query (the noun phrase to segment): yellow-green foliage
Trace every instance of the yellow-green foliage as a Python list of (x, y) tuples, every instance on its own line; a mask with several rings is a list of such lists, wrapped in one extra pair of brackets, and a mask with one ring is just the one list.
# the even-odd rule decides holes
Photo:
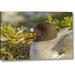
[(72, 16), (68, 16), (67, 14), (67, 16), (63, 16), (63, 14), (58, 20), (58, 15), (57, 18), (53, 18), (54, 16), (50, 13), (47, 14), (48, 18), (48, 22), (52, 23), (57, 27), (62, 28), (70, 26), (72, 26), (73, 19)]
[(48, 18), (48, 22), (51, 23), (52, 21), (52, 14), (51, 13), (47, 13)]
[[(33, 36), (32, 34), (34, 34), (28, 30), (27, 31), (25, 30), (24, 32), (17, 34), (18, 31), (15, 29), (17, 29), (16, 24), (14, 27), (12, 24), (9, 24), (5, 25), (1, 25), (1, 32), (0, 36), (2, 37), (6, 37), (8, 39), (3, 41), (1, 40), (0, 39), (2, 47), (0, 50), (1, 54), (0, 52), (1, 56), (1, 59), (4, 60), (12, 60), (25, 59), (29, 59), (29, 49), (32, 42), (32, 38), (31, 40), (28, 40), (18, 41), (22, 38), (27, 38)], [(23, 28), (25, 28), (26, 30), (26, 27), (22, 27), (22, 28), (20, 26), (21, 30)]]
[(64, 17), (64, 20), (65, 26), (71, 26), (73, 21), (72, 18), (73, 17), (66, 16), (68, 17)]
[[(16, 33), (16, 28), (11, 25), (13, 24), (5, 24), (3, 25), (2, 23), (1, 27), (1, 31), (2, 31), (7, 34), (8, 34), (9, 37), (15, 37)], [(2, 34), (3, 34), (3, 33), (2, 32)]]

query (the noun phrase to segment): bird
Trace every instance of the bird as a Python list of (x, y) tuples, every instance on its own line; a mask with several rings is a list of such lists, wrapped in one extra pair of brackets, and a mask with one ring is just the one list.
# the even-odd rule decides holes
[[(72, 31), (71, 27), (67, 27), (67, 28), (62, 29), (58, 32), (56, 37), (52, 39), (53, 38), (45, 40), (43, 39), (44, 40), (41, 39), (37, 41), (38, 40), (34, 40), (30, 48), (30, 59), (33, 60), (38, 60), (42, 59), (40, 60), (51, 59), (61, 59), (65, 58), (63, 59), (68, 58), (72, 58)], [(49, 23), (44, 23), (46, 24), (42, 23), (43, 24), (47, 26), (47, 24), (50, 25)], [(67, 50), (70, 49), (71, 53), (66, 51), (69, 51)], [(67, 40), (67, 39), (71, 41), (69, 42)], [(67, 54), (69, 53), (70, 55)], [(49, 28), (48, 26), (47, 28)], [(69, 45), (67, 44), (69, 43)], [(67, 47), (68, 45), (68, 48)]]

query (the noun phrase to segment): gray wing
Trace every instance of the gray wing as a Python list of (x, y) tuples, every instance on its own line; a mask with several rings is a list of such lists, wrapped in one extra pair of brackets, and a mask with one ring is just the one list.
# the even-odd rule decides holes
[(59, 40), (57, 44), (53, 47), (53, 50), (56, 50), (59, 54), (60, 55), (65, 53), (66, 55), (67, 53), (67, 57), (64, 58), (72, 58), (73, 54), (73, 43), (72, 32), (68, 34), (67, 34), (63, 37), (60, 39)]

